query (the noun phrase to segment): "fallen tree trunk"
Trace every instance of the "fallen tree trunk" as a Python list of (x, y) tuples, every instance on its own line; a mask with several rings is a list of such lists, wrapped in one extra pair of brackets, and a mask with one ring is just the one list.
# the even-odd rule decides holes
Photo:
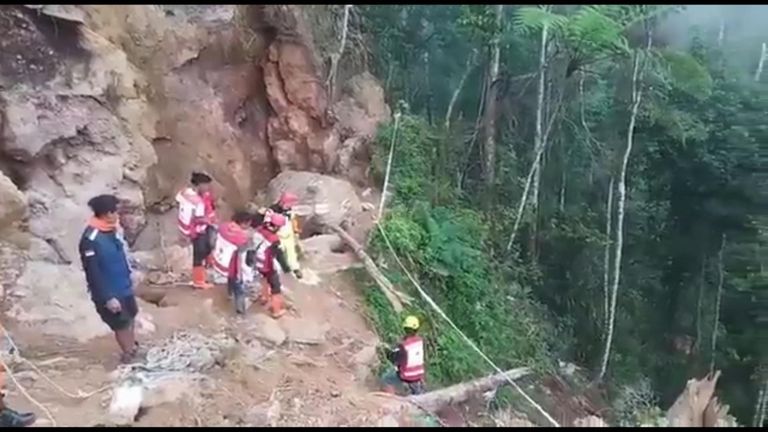
[(461, 403), (465, 401), (475, 394), (486, 392), (507, 383), (507, 379), (515, 380), (530, 374), (530, 369), (523, 367), (514, 369), (501, 373), (467, 382), (462, 383), (416, 396), (412, 396), (407, 399), (422, 408), (434, 412), (439, 410), (445, 406), (451, 404)]
[(351, 247), (353, 251), (363, 263), (366, 270), (369, 274), (376, 282), (396, 312), (400, 313), (403, 309), (403, 303), (408, 304), (412, 303), (412, 298), (396, 290), (393, 285), (378, 268), (373, 261), (364, 250), (362, 246), (344, 230), (338, 226), (329, 226), (342, 240), (346, 244)]
[(686, 387), (667, 413), (667, 420), (670, 427), (728, 427), (730, 422), (727, 417), (728, 406), (721, 406), (718, 400), (714, 395), (715, 388), (717, 381), (720, 376), (720, 371), (709, 374), (700, 380), (692, 379), (687, 382)]

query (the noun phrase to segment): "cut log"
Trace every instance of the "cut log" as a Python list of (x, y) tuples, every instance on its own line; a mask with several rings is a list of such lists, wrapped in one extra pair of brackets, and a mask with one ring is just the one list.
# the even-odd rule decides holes
[(728, 406), (721, 406), (714, 394), (716, 384), (720, 374), (720, 370), (713, 374), (709, 374), (701, 380), (692, 379), (687, 382), (686, 387), (667, 413), (668, 424), (672, 427), (712, 427), (723, 426), (728, 423), (727, 414)]
[(362, 246), (344, 230), (338, 226), (329, 226), (342, 240), (346, 244), (351, 247), (356, 256), (362, 261), (366, 270), (369, 274), (376, 282), (397, 313), (400, 313), (403, 309), (403, 303), (408, 304), (412, 303), (412, 298), (396, 290), (393, 285), (383, 274), (364, 250)]
[(462, 403), (475, 394), (486, 392), (508, 383), (507, 378), (514, 380), (530, 374), (530, 368), (517, 368), (508, 371), (471, 381), (462, 383), (420, 395), (408, 397), (413, 402), (423, 409), (434, 412), (439, 410), (443, 407), (450, 404)]

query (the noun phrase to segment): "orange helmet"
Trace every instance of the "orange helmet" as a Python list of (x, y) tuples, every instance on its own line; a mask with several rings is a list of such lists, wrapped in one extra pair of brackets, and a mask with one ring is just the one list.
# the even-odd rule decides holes
[(298, 196), (290, 192), (285, 192), (281, 194), (278, 203), (282, 208), (286, 209), (290, 209), (299, 202)]
[(268, 211), (264, 218), (264, 223), (272, 225), (277, 228), (279, 228), (285, 225), (287, 221), (285, 216), (279, 213)]

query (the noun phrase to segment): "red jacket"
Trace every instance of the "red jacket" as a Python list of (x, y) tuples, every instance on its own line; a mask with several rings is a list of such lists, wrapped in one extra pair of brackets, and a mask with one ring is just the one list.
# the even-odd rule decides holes
[(243, 247), (247, 245), (249, 239), (246, 231), (233, 221), (221, 226), (217, 234), (216, 245), (212, 254), (213, 260), (213, 266), (220, 274), (235, 278), (239, 276), (238, 269), (238, 264), (241, 252), (243, 252)]
[(212, 192), (209, 191), (202, 194), (201, 195), (205, 210), (205, 214), (207, 219), (210, 224), (217, 224), (217, 219), (215, 202), (215, 198)]

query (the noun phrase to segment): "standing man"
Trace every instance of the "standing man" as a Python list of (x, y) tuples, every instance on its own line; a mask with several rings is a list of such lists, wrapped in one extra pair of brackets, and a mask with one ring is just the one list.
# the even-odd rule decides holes
[(295, 205), (299, 203), (299, 198), (295, 194), (288, 192), (284, 192), (280, 197), (277, 203), (270, 207), (270, 210), (285, 216), (287, 220), (286, 224), (280, 228), (277, 234), (280, 240), (281, 247), (284, 251), (286, 260), (291, 270), (300, 272), (300, 267), (298, 255), (300, 229), (298, 219), (292, 210)]
[(212, 263), (216, 271), (227, 277), (228, 293), (234, 297), (236, 313), (244, 314), (246, 309), (245, 300), (245, 284), (253, 281), (253, 275), (250, 266), (245, 262), (247, 247), (251, 238), (248, 231), (253, 217), (247, 212), (240, 211), (235, 213), (231, 221), (221, 227), (217, 234), (216, 245), (212, 254)]
[[(286, 261), (284, 253), (280, 246), (280, 240), (277, 234), (278, 230), (286, 224), (286, 218), (281, 214), (269, 211), (264, 215), (263, 224), (256, 229), (253, 237), (254, 263), (261, 276), (261, 290), (260, 301), (263, 306), (269, 304), (270, 313), (274, 319), (280, 318), (285, 312), (283, 298), (281, 292), (281, 283), (279, 274), (275, 265), (275, 260), (279, 263), (284, 272), (289, 273), (291, 269)], [(301, 280), (302, 276), (300, 270), (294, 270), (294, 275)]]
[(178, 227), (182, 234), (191, 240), (193, 251), (192, 284), (196, 289), (208, 289), (213, 286), (206, 281), (205, 263), (212, 250), (213, 218), (215, 218), (215, 210), (210, 192), (212, 178), (204, 173), (193, 172), (191, 176), (191, 186), (177, 193), (176, 200), (179, 204), (178, 215)]
[(404, 384), (412, 395), (420, 394), (424, 392), (424, 378), (425, 374), (424, 359), (424, 345), (423, 340), (418, 334), (418, 330), (420, 326), (418, 318), (412, 315), (405, 318), (403, 325), (405, 336), (401, 342), (393, 349), (390, 351), (389, 360), (395, 365), (395, 369), (386, 374), (383, 378), (386, 393), (387, 392), (395, 395), (397, 386)]
[(138, 312), (138, 307), (134, 295), (129, 264), (123, 242), (118, 233), (119, 223), (117, 210), (119, 201), (115, 196), (106, 194), (94, 197), (87, 203), (94, 213), (80, 240), (79, 251), (90, 295), (98, 314), (114, 333), (117, 342), (121, 350), (121, 362), (128, 363), (134, 360), (138, 352), (138, 343), (136, 342), (134, 320)]

